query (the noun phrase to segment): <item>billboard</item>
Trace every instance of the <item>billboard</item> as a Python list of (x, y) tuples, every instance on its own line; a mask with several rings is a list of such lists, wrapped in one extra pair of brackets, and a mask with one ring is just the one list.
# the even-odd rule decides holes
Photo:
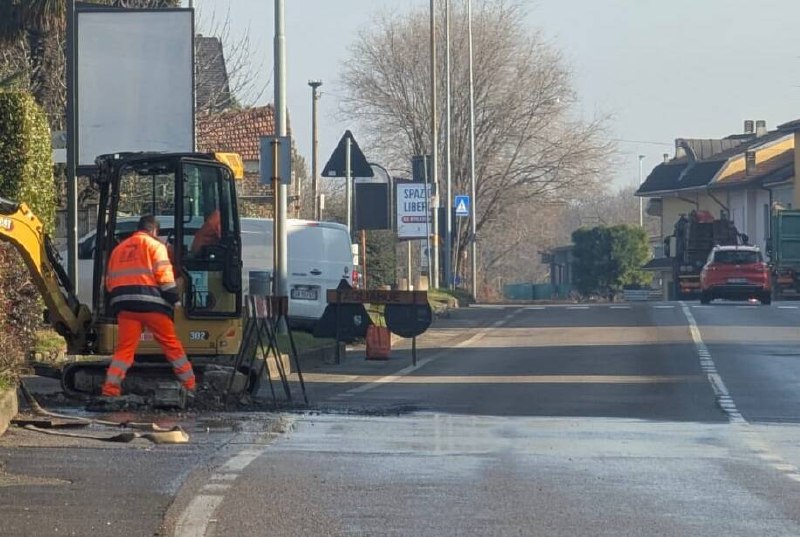
[(427, 238), (432, 228), (431, 214), (428, 203), (430, 198), (430, 185), (419, 183), (396, 183), (397, 233), (398, 239), (422, 239)]
[(77, 167), (93, 166), (95, 157), (101, 154), (129, 151), (192, 151), (194, 147), (194, 66), (193, 9), (124, 10), (94, 7), (83, 5), (76, 9), (75, 49), (76, 112), (75, 137), (77, 144)]

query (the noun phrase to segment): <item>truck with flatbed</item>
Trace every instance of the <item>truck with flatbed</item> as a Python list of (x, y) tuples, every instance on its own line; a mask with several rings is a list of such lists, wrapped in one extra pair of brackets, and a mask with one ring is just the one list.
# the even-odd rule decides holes
[(664, 255), (672, 260), (673, 298), (677, 300), (690, 299), (699, 299), (701, 294), (700, 274), (714, 246), (743, 245), (748, 244), (748, 237), (738, 231), (733, 222), (724, 218), (717, 219), (709, 211), (695, 210), (686, 215), (681, 215), (675, 224), (673, 234), (664, 239)]

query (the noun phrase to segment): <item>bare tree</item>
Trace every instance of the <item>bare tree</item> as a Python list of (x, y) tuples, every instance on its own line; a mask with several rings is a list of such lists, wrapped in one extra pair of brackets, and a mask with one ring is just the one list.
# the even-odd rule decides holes
[(226, 107), (249, 106), (260, 100), (269, 87), (270, 80), (263, 81), (258, 79), (256, 75), (264, 71), (264, 59), (254, 63), (252, 52), (249, 29), (237, 36), (233, 35), (233, 28), (230, 15), (230, 7), (223, 15), (216, 10), (216, 3), (203, 3), (198, 4), (198, 28), (219, 42), (220, 46), (203, 55), (203, 59), (196, 64), (196, 72), (198, 79), (214, 78), (219, 65), (223, 65), (226, 71), (225, 84), (211, 85), (209, 89), (211, 93), (198, 102), (197, 114), (218, 112)]
[[(476, 133), (477, 228), (481, 249), (497, 243), (514, 225), (506, 217), (522, 206), (532, 210), (539, 204), (570, 199), (580, 192), (595, 189), (611, 150), (603, 132), (604, 120), (584, 122), (575, 119), (571, 109), (575, 101), (568, 69), (559, 51), (523, 24), (524, 11), (519, 3), (502, 0), (481, 0), (473, 14)], [(351, 47), (352, 59), (343, 66), (342, 82), (346, 93), (341, 112), (344, 116), (355, 119), (368, 135), (367, 142), (374, 154), (381, 154), (389, 166), (409, 168), (410, 155), (430, 152), (429, 18), (424, 10), (404, 15), (380, 14), (371, 29), (362, 33)], [(458, 7), (451, 14), (451, 78), (452, 82), (451, 151), (452, 187), (454, 193), (469, 193), (469, 115), (466, 13)], [(469, 243), (469, 231), (466, 219), (458, 222), (458, 250), (453, 257), (460, 260)], [(445, 106), (442, 102), (438, 151), (441, 156), (439, 191), (443, 192)], [(440, 81), (444, 81), (444, 47), (438, 47), (437, 66)], [(492, 259), (480, 255), (481, 270), (486, 270)], [(438, 100), (445, 100), (444, 87), (438, 90)]]

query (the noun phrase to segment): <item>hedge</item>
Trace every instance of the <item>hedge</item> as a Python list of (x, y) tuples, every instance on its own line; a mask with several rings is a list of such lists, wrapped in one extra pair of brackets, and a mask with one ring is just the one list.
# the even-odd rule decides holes
[[(47, 232), (52, 232), (55, 224), (56, 192), (53, 176), (52, 150), (50, 132), (45, 114), (29, 94), (20, 92), (0, 92), (0, 197), (16, 201), (25, 201), (43, 222)], [(27, 352), (33, 345), (36, 332), (41, 327), (42, 305), (39, 294), (18, 252), (10, 245), (0, 243), (0, 340), (3, 350), (0, 360), (0, 377), (12, 378), (18, 373)]]
[(52, 149), (50, 133), (45, 113), (36, 103), (30, 94), (22, 92), (0, 92), (0, 196), (12, 200), (26, 202), (43, 222), (47, 231), (51, 234), (55, 225), (56, 193), (53, 177)]

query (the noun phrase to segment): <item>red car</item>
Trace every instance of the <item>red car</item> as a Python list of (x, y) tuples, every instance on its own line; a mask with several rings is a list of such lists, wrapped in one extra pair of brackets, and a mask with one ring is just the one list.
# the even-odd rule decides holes
[(756, 299), (765, 305), (771, 304), (771, 282), (770, 271), (758, 247), (752, 246), (736, 245), (738, 246), (720, 246), (714, 247), (701, 273), (700, 281), (701, 291), (701, 303), (708, 304), (715, 299), (743, 300)]

